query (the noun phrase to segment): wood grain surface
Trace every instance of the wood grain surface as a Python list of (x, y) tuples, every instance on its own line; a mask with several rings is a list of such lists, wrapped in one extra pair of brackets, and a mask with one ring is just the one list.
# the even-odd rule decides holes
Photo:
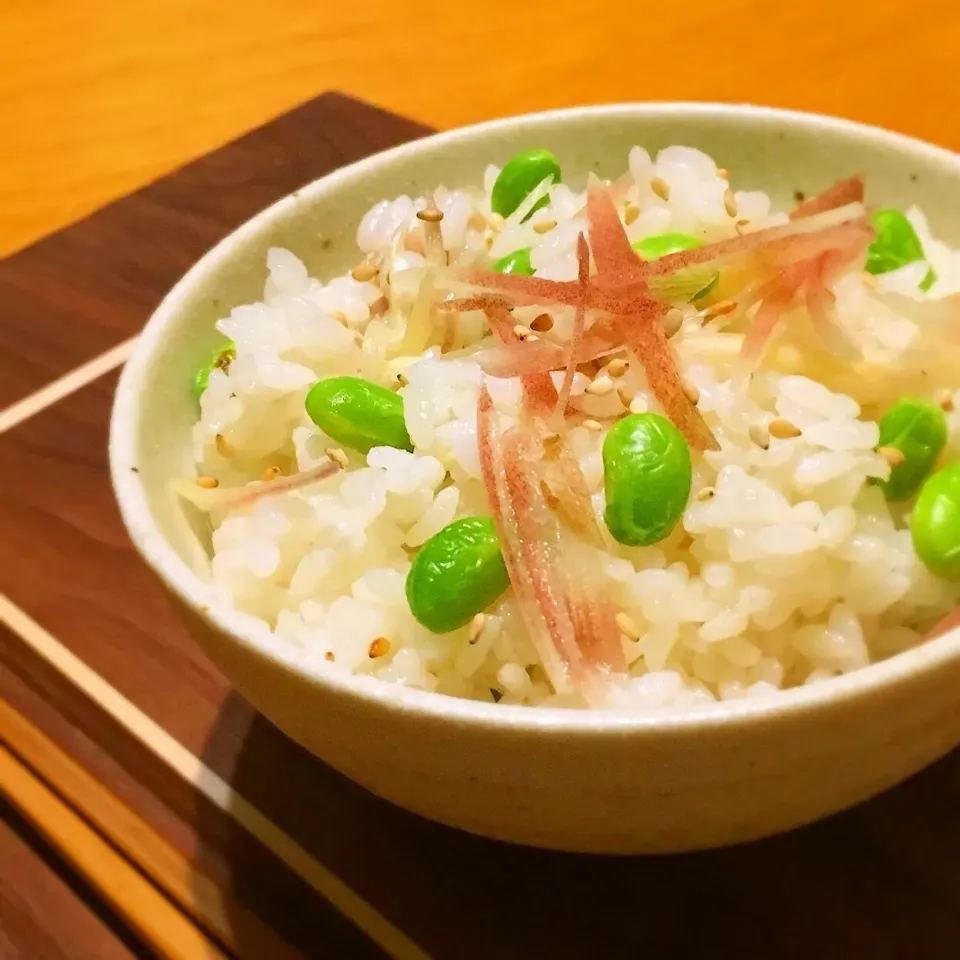
[(91, 895), (83, 884), (12, 808), (0, 801), (0, 922), (0, 960), (145, 960), (149, 955)]
[(0, 262), (0, 301), (3, 311), (0, 327), (0, 355), (4, 359), (0, 390), (0, 409), (135, 334), (171, 285), (212, 245), (263, 207), (323, 173), (392, 144), (424, 133), (426, 128), (371, 108), (357, 109), (345, 98), (330, 94), (293, 111), (269, 126), (269, 135), (257, 131), (185, 167), (177, 173)]
[(42, 0), (5, 0), (0, 15), (0, 253), (15, 249), (325, 90), (339, 89), (441, 128), (536, 109), (599, 102), (664, 99), (748, 101), (832, 113), (901, 130), (953, 147), (960, 146), (960, 124), (952, 81), (960, 45), (960, 6), (947, 0), (808, 0), (803, 4), (744, 0), (687, 0), (683, 3), (648, 5), (614, 0), (598, 7), (575, 0), (554, 0), (547, 6), (493, 0), (477, 8), (431, 0), (412, 5), (373, 0), (357, 3), (237, 0), (225, 6), (220, 0)]
[[(126, 540), (110, 491), (106, 455), (107, 421), (116, 375), (110, 372), (0, 435), (0, 566), (6, 595), (302, 845), (313, 857), (438, 960), (557, 958), (711, 957), (938, 959), (952, 955), (960, 932), (960, 828), (955, 812), (960, 799), (960, 754), (954, 754), (902, 787), (860, 808), (804, 830), (739, 849), (661, 859), (577, 857), (513, 848), (458, 833), (406, 814), (358, 788), (295, 746), (237, 696), (195, 648)], [(176, 777), (138, 742), (28, 650), (20, 637), (0, 627), (0, 693), (178, 849), (309, 957), (374, 959), (381, 952), (256, 842)], [(154, 207), (135, 196), (79, 226), (70, 248), (51, 240), (0, 266), (0, 304), (13, 286), (34, 297), (41, 276), (49, 306), (35, 317), (39, 335), (55, 340), (66, 308), (73, 322), (96, 327), (104, 302), (112, 303), (144, 244), (154, 261), (140, 280), (139, 305), (159, 297), (180, 268), (180, 254), (137, 227)], [(299, 122), (324, 131), (309, 154), (292, 153), (302, 181), (339, 162), (422, 129), (339, 97), (326, 97), (298, 112)], [(129, 225), (121, 243), (103, 247), (96, 262), (104, 297), (69, 304), (57, 289), (75, 289), (87, 265), (61, 253), (84, 246), (84, 232), (108, 221)], [(208, 237), (228, 229), (239, 212), (236, 198), (211, 196), (201, 179), (193, 189)], [(22, 840), (0, 835), (0, 915), (27, 909), (8, 882), (3, 849), (22, 850)], [(23, 336), (0, 350), (0, 383), (28, 363), (32, 340)], [(279, 164), (262, 164), (258, 194), (265, 202), (288, 189), (292, 175)], [(286, 119), (253, 135), (244, 148), (251, 156), (274, 150), (274, 129), (296, 142), (295, 121)], [(134, 333), (141, 318), (136, 304), (125, 303), (102, 336), (106, 344)], [(46, 951), (50, 938), (70, 944), (60, 929), (31, 933), (28, 921), (18, 921), (37, 957), (84, 955)], [(189, 170), (161, 186), (165, 196), (176, 196), (187, 222), (191, 201)], [(36, 374), (42, 378), (63, 372), (63, 356)]]

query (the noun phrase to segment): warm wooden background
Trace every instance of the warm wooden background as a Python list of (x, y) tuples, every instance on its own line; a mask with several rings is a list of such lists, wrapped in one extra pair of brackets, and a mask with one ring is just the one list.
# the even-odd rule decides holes
[(960, 49), (960, 6), (950, 0), (812, 0), (796, 4), (766, 0), (678, 0), (674, 2), (555, 0), (544, 5), (501, 0), (472, 5), (448, 0), (335, 2), (315, 0), (0, 0), (0, 257), (325, 89), (339, 89), (440, 128), (516, 112), (574, 104), (642, 99), (743, 100), (846, 115), (960, 148), (960, 117), (952, 84)]

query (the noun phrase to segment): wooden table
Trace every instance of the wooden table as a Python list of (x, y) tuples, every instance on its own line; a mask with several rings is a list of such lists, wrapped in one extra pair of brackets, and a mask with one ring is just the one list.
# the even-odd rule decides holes
[(740, 100), (832, 113), (897, 129), (952, 147), (960, 146), (960, 122), (952, 81), (960, 48), (960, 7), (948, 0), (809, 0), (803, 3), (771, 3), (764, 0), (699, 0), (651, 5), (615, 0), (599, 6), (578, 0), (552, 0), (548, 7), (498, 0), (475, 7), (445, 0), (424, 0), (405, 15), (403, 3), (369, 0), (356, 3), (262, 0), (88, 0), (4, 0), (0, 16), (0, 256), (77, 217), (321, 92), (336, 88), (439, 128), (549, 107), (638, 99)]
[[(103, 425), (115, 374), (105, 373), (62, 402), (17, 423), (2, 439), (4, 535), (1, 588), (31, 615), (1, 627), (0, 693), (123, 800), (159, 835), (238, 896), (307, 956), (379, 957), (369, 925), (387, 919), (378, 942), (413, 957), (389, 925), (408, 931), (434, 956), (527, 958), (549, 941), (556, 957), (759, 956), (937, 958), (951, 955), (958, 935), (960, 836), (953, 823), (960, 790), (960, 760), (955, 755), (884, 799), (805, 831), (742, 850), (655, 861), (605, 861), (506, 849), (425, 824), (380, 803), (307, 758), (240, 701), (179, 633), (142, 569), (129, 568), (103, 474)], [(438, 128), (538, 108), (632, 99), (743, 100), (841, 114), (960, 148), (960, 123), (949, 83), (960, 47), (960, 10), (941, 1), (768, 5), (756, 0), (733, 0), (648, 10), (626, 3), (600, 8), (558, 0), (542, 15), (532, 6), (494, 2), (468, 32), (463, 5), (427, 2), (408, 27), (395, 4), (368, 5), (160, 0), (27, 3), (9, 0), (0, 9), (0, 254), (11, 253), (323, 91), (338, 88)], [(0, 412), (134, 333), (165, 279), (154, 274), (128, 288), (81, 258), (86, 247), (65, 234), (0, 266)], [(11, 809), (0, 804), (0, 958), (144, 956), (142, 945)], [(334, 879), (322, 877), (337, 913), (236, 825), (244, 818), (184, 788), (122, 725), (18, 643), (42, 638), (50, 630), (223, 779), (301, 842)], [(84, 322), (49, 328), (50, 342), (32, 338), (33, 301), (19, 297), (22, 277), (39, 290), (51, 263), (72, 264)], [(97, 228), (107, 245), (178, 201), (176, 185), (187, 182), (195, 198), (217, 167), (179, 176), (145, 202), (128, 201)], [(284, 188), (273, 179), (237, 204), (210, 208), (201, 246)], [(418, 133), (417, 126), (380, 118), (359, 148), (368, 151)], [(277, 768), (302, 776), (302, 803), (278, 802), (268, 781)], [(333, 98), (305, 118), (316, 127), (355, 117), (348, 103)], [(78, 575), (61, 597), (49, 593), (37, 572), (72, 564)], [(339, 916), (354, 890), (376, 909), (358, 924), (366, 939)], [(339, 148), (317, 131), (317, 156), (332, 164)], [(122, 648), (132, 642), (146, 664), (132, 674)], [(52, 506), (68, 475), (75, 502)], [(24, 538), (35, 518), (48, 532), (40, 543)], [(152, 618), (154, 631), (136, 631), (133, 611)], [(230, 155), (241, 164), (255, 157), (241, 145)], [(163, 688), (173, 677), (179, 684), (175, 703)], [(11, 572), (17, 549), (29, 560)], [(111, 589), (128, 596), (115, 606)]]

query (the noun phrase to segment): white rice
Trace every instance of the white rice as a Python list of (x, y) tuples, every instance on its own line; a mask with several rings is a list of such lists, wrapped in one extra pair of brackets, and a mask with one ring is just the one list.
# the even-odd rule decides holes
[[(732, 388), (731, 369), (743, 335), (703, 324), (692, 306), (673, 341), (684, 375), (700, 392), (699, 409), (723, 448), (695, 459), (694, 491), (681, 525), (657, 546), (633, 549), (613, 543), (606, 561), (611, 595), (641, 636), (622, 640), (630, 675), (614, 695), (616, 709), (650, 711), (698, 708), (722, 700), (772, 696), (785, 687), (822, 681), (907, 649), (960, 600), (959, 586), (935, 577), (916, 559), (904, 515), (868, 480), (890, 474), (876, 448), (878, 410), (904, 394), (956, 388), (958, 381), (948, 359), (920, 350), (917, 285), (928, 269), (923, 261), (877, 279), (852, 272), (835, 287), (840, 321), (862, 346), (864, 362), (811, 369), (802, 350), (781, 342), (744, 394)], [(359, 282), (348, 275), (322, 283), (288, 250), (271, 249), (263, 302), (236, 308), (216, 326), (238, 346), (230, 369), (213, 371), (193, 435), (197, 473), (217, 478), (222, 488), (258, 479), (272, 465), (289, 474), (318, 465), (335, 444), (304, 413), (304, 395), (317, 378), (350, 373), (393, 387), (402, 371), (406, 424), (415, 452), (376, 447), (365, 457), (348, 450), (349, 470), (306, 489), (264, 498), (248, 511), (214, 518), (212, 575), (236, 607), (269, 623), (276, 643), (310, 671), (347, 670), (454, 696), (525, 704), (584, 705), (575, 697), (554, 695), (509, 590), (492, 608), (475, 644), (466, 628), (438, 637), (419, 625), (408, 608), (404, 587), (413, 550), (456, 518), (490, 514), (477, 453), (476, 406), (484, 378), (500, 411), (515, 414), (521, 396), (519, 381), (485, 378), (468, 350), (485, 332), (481, 320), (465, 322), (452, 357), (440, 352), (441, 330), (418, 356), (391, 356), (403, 334), (403, 303), (376, 317), (371, 312), (398, 271), (423, 264), (416, 213), (427, 200), (403, 196), (373, 206), (357, 228), (358, 249), (383, 261), (379, 280)], [(521, 223), (532, 200), (503, 224), (490, 214), (490, 191), (498, 170), (489, 168), (481, 189), (435, 191), (444, 245), (452, 265), (483, 262), (529, 245), (538, 277), (575, 279), (577, 234), (585, 231), (584, 194), (562, 184), (549, 187), (550, 205)], [(630, 240), (675, 230), (711, 241), (736, 234), (723, 200), (728, 185), (709, 156), (675, 145), (653, 159), (639, 147), (629, 153), (630, 202), (640, 214), (625, 227)], [(929, 298), (960, 292), (960, 255), (934, 240), (920, 210), (908, 212), (939, 278)], [(569, 434), (602, 524), (604, 505), (601, 432), (575, 427)], [(741, 230), (786, 222), (761, 192), (735, 193)], [(635, 363), (618, 383), (635, 394), (631, 411), (659, 409)], [(756, 432), (776, 417), (799, 426), (802, 436), (757, 445)], [(602, 419), (624, 411), (616, 393), (583, 399), (587, 414)], [(950, 456), (960, 455), (960, 413), (950, 415)], [(649, 186), (656, 175), (670, 184), (667, 202)], [(578, 374), (573, 393), (581, 395), (588, 379)], [(535, 226), (548, 219), (558, 224), (542, 235)], [(904, 295), (890, 308), (888, 291)]]

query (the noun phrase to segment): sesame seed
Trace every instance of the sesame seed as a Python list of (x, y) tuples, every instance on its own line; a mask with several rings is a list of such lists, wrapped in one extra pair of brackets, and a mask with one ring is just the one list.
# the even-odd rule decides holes
[(468, 227), (477, 231), (484, 231), (487, 225), (487, 222), (482, 213), (474, 211), (470, 216), (467, 222)]
[(725, 168), (718, 168), (717, 173), (718, 177), (724, 180), (729, 181), (730, 176), (729, 171)]
[(631, 204), (626, 207), (624, 218), (625, 224), (629, 226), (636, 221), (640, 213), (639, 207)]
[(696, 494), (694, 498), (697, 502), (704, 502), (712, 499), (715, 495), (715, 489), (711, 486), (703, 486)]
[(617, 626), (624, 635), (629, 639), (633, 641), (639, 640), (642, 634), (633, 618), (623, 612), (619, 612), (616, 616), (615, 620)]
[(616, 378), (622, 377), (626, 372), (629, 366), (627, 362), (621, 358), (615, 358), (608, 363), (606, 370), (609, 376)]
[(629, 408), (635, 396), (635, 393), (632, 389), (625, 386), (620, 386), (617, 391), (618, 397), (624, 407)]
[(213, 477), (207, 476), (200, 476), (196, 478), (196, 485), (203, 489), (216, 489), (219, 485), (219, 480)]
[(532, 334), (531, 328), (521, 324), (519, 324), (514, 327), (512, 332), (519, 340), (524, 341), (530, 338)]
[(390, 304), (388, 298), (385, 296), (381, 296), (369, 306), (369, 311), (371, 316), (380, 316), (384, 314), (388, 311)]
[(438, 223), (443, 220), (444, 215), (442, 211), (434, 207), (427, 207), (418, 211), (416, 215), (421, 221), (429, 223)]
[(651, 179), (650, 185), (651, 189), (655, 195), (664, 201), (669, 201), (670, 195), (670, 185), (662, 176), (656, 176)]
[(343, 469), (347, 468), (349, 464), (348, 458), (344, 450), (340, 448), (332, 448), (326, 448), (325, 453), (327, 457)]
[(903, 452), (896, 447), (882, 446), (877, 448), (876, 452), (886, 461), (891, 468), (895, 468), (904, 463), (906, 458)]
[(723, 300), (708, 308), (705, 313), (705, 319), (709, 320), (732, 313), (737, 307), (736, 301), (732, 300)]
[(603, 430), (603, 425), (598, 421), (591, 418), (587, 418), (582, 421), (581, 426), (590, 431), (599, 432)]
[(364, 261), (352, 269), (351, 274), (353, 279), (359, 282), (366, 282), (371, 281), (377, 276), (379, 272), (378, 268), (371, 263)]
[(554, 322), (552, 316), (547, 313), (543, 313), (536, 316), (530, 325), (532, 330), (540, 333), (547, 332), (552, 329)]
[(553, 492), (545, 481), (540, 481), (540, 490), (545, 502), (549, 509), (556, 510), (560, 504), (560, 500)]
[(487, 621), (487, 616), (483, 613), (479, 613), (474, 616), (469, 625), (468, 638), (468, 642), (472, 645), (476, 643), (480, 638), (485, 628)]
[(335, 661), (335, 654), (331, 651), (327, 650), (324, 655), (324, 658), (326, 661), (333, 662)]
[(765, 450), (769, 448), (770, 438), (767, 428), (763, 424), (753, 423), (749, 428), (748, 434), (751, 440), (758, 446)]
[(266, 468), (262, 474), (261, 479), (266, 482), (274, 480), (281, 475), (281, 470), (277, 465), (273, 465)]
[(692, 404), (696, 405), (700, 398), (700, 391), (695, 385), (687, 381), (682, 381), (682, 387), (683, 393)]
[(397, 374), (396, 379), (399, 386), (404, 387), (409, 384), (409, 381), (402, 372), (401, 374)]
[(787, 420), (778, 418), (771, 421), (768, 425), (769, 434), (773, 437), (779, 439), (792, 439), (800, 436), (802, 432), (796, 425)]
[(954, 399), (952, 393), (948, 390), (942, 390), (938, 396), (938, 404), (943, 411), (947, 413), (953, 412), (955, 405)]
[(610, 379), (606, 377), (599, 377), (588, 384), (585, 389), (585, 393), (600, 397), (609, 395), (614, 389), (614, 385)]
[(555, 228), (558, 222), (554, 219), (548, 219), (539, 221), (533, 225), (533, 230), (538, 234), (544, 234)]
[(671, 308), (664, 316), (662, 321), (664, 332), (668, 339), (676, 335), (682, 327), (683, 321), (683, 316), (682, 311), (676, 308)]
[(391, 646), (389, 640), (384, 637), (377, 637), (371, 643), (368, 651), (370, 658), (379, 658), (388, 654)]
[(733, 192), (728, 187), (724, 193), (723, 198), (724, 208), (729, 217), (736, 217), (738, 210), (736, 198)]

